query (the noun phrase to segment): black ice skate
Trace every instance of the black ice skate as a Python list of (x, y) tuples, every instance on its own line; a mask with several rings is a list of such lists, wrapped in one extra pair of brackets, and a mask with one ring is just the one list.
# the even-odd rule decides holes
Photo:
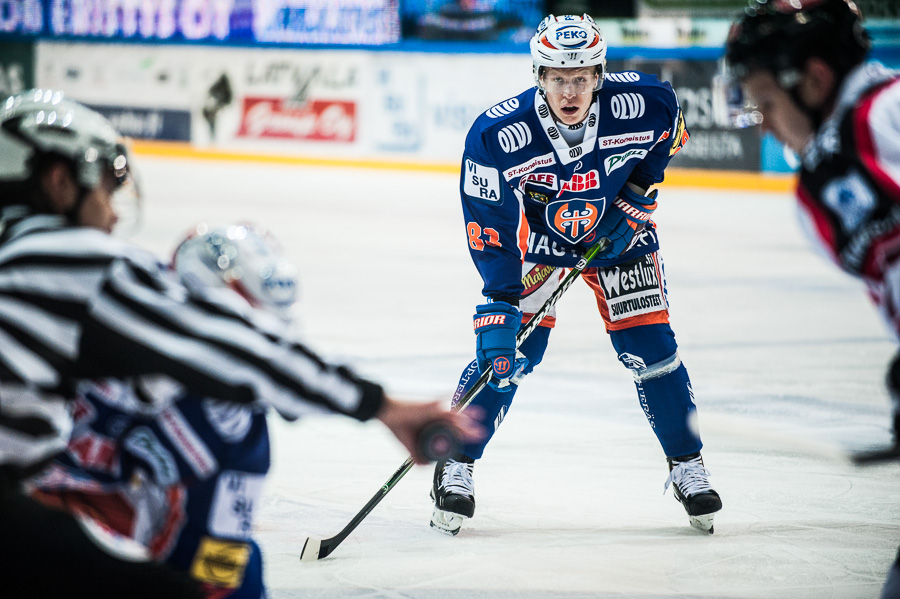
[(713, 521), (715, 512), (721, 510), (722, 502), (717, 492), (712, 489), (708, 480), (709, 471), (705, 468), (700, 453), (674, 458), (668, 458), (670, 473), (665, 485), (664, 492), (671, 482), (674, 490), (675, 497), (684, 507), (689, 517), (691, 525), (699, 530), (712, 534), (714, 530)]
[(436, 464), (431, 495), (435, 505), (430, 524), (431, 527), (445, 534), (456, 535), (459, 531), (464, 518), (471, 518), (474, 514), (475, 506), (473, 472), (473, 460), (461, 457), (460, 461), (451, 459)]

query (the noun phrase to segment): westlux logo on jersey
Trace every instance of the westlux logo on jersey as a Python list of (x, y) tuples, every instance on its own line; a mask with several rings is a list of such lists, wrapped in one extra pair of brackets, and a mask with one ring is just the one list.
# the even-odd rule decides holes
[(350, 101), (328, 100), (311, 100), (301, 105), (293, 105), (281, 98), (256, 98), (246, 97), (243, 104), (241, 125), (237, 133), (239, 137), (351, 142), (355, 140), (356, 124), (356, 104)]
[(609, 321), (614, 322), (641, 315), (664, 311), (667, 307), (664, 287), (662, 283), (660, 267), (652, 253), (610, 268), (598, 269), (599, 279), (609, 316)]

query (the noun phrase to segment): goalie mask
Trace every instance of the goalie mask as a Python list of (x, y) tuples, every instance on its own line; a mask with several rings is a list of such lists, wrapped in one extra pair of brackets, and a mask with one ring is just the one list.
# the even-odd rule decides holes
[(296, 301), (298, 289), (297, 268), (285, 256), (277, 241), (262, 228), (247, 224), (237, 224), (215, 227), (202, 223), (177, 247), (173, 256), (173, 267), (189, 285), (230, 288), (246, 299), (252, 306), (262, 309), (289, 323), (292, 319), (292, 308)]
[(600, 30), (591, 17), (586, 14), (582, 16), (571, 15), (555, 16), (551, 14), (542, 21), (530, 42), (530, 50), (533, 62), (533, 76), (538, 87), (543, 91), (544, 87), (541, 79), (542, 69), (546, 67), (563, 68), (597, 67), (598, 79), (592, 91), (598, 91), (602, 85), (606, 70), (606, 61), (607, 45)]

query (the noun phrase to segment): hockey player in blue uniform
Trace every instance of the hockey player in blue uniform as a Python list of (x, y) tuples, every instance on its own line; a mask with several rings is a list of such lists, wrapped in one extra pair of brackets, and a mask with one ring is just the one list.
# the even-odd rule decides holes
[[(171, 405), (158, 412), (140, 400), (142, 390), (122, 379), (105, 379), (81, 383), (74, 404), (75, 427), (67, 450), (34, 482), (32, 495), (44, 502), (92, 518), (114, 535), (137, 542), (154, 558), (189, 574), (200, 583), (207, 599), (258, 599), (265, 596), (260, 548), (251, 537), (253, 516), (258, 509), (262, 484), (271, 463), (266, 411), (258, 406), (237, 405), (206, 398), (184, 396), (174, 387)], [(241, 295), (252, 306), (281, 320), (280, 326), (290, 325), (297, 288), (296, 267), (284, 257), (274, 239), (261, 228), (240, 224), (212, 228), (202, 223), (177, 248), (171, 265), (189, 287), (213, 296), (224, 286)]]
[[(492, 435), (509, 409), (519, 381), (541, 362), (555, 318), (553, 311), (517, 350), (516, 333), (559, 284), (561, 273), (549, 267), (572, 267), (585, 249), (605, 237), (610, 244), (582, 275), (593, 291), (617, 356), (633, 376), (641, 406), (668, 459), (670, 483), (694, 527), (713, 533), (713, 515), (723, 506), (718, 493), (711, 487), (700, 453), (702, 441), (688, 422), (695, 411), (692, 388), (669, 323), (664, 275), (655, 224), (649, 219), (657, 205), (654, 185), (662, 182), (666, 165), (689, 137), (673, 87), (653, 76), (637, 72), (606, 73), (606, 41), (590, 16), (547, 16), (530, 42), (536, 86), (491, 107), (477, 118), (467, 136), (462, 164), (460, 190), (470, 254), (482, 278), (485, 303), (475, 307), (476, 359), (464, 370), (453, 401), (458, 400), (490, 364), (494, 373), (489, 385), (472, 402)], [(436, 464), (432, 491), (435, 507), (430, 526), (449, 534), (458, 534), (463, 519), (474, 516), (473, 462), (481, 457), (490, 438), (465, 446), (457, 458)]]

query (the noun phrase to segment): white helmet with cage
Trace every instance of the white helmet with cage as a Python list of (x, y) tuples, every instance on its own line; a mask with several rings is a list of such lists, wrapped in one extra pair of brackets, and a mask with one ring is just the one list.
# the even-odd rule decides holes
[(545, 67), (564, 68), (597, 67), (599, 76), (594, 91), (601, 89), (606, 70), (607, 44), (598, 26), (588, 14), (555, 16), (551, 14), (542, 21), (530, 42), (530, 50), (533, 62), (533, 76), (538, 87), (543, 89), (541, 78), (541, 69)]
[(72, 163), (78, 186), (91, 190), (101, 184), (104, 171), (111, 171), (120, 183), (124, 181), (129, 168), (127, 153), (119, 134), (105, 117), (77, 102), (65, 98), (60, 91), (34, 89), (7, 98), (0, 106), (0, 184), (25, 183), (31, 178), (38, 156), (58, 156)]
[(213, 227), (201, 222), (175, 250), (172, 263), (173, 267), (189, 285), (199, 285), (209, 287), (230, 288), (246, 299), (252, 306), (262, 309), (289, 323), (292, 319), (292, 308), (297, 300), (298, 278), (296, 266), (284, 256), (283, 250), (271, 234), (262, 228), (251, 224), (235, 224)]

